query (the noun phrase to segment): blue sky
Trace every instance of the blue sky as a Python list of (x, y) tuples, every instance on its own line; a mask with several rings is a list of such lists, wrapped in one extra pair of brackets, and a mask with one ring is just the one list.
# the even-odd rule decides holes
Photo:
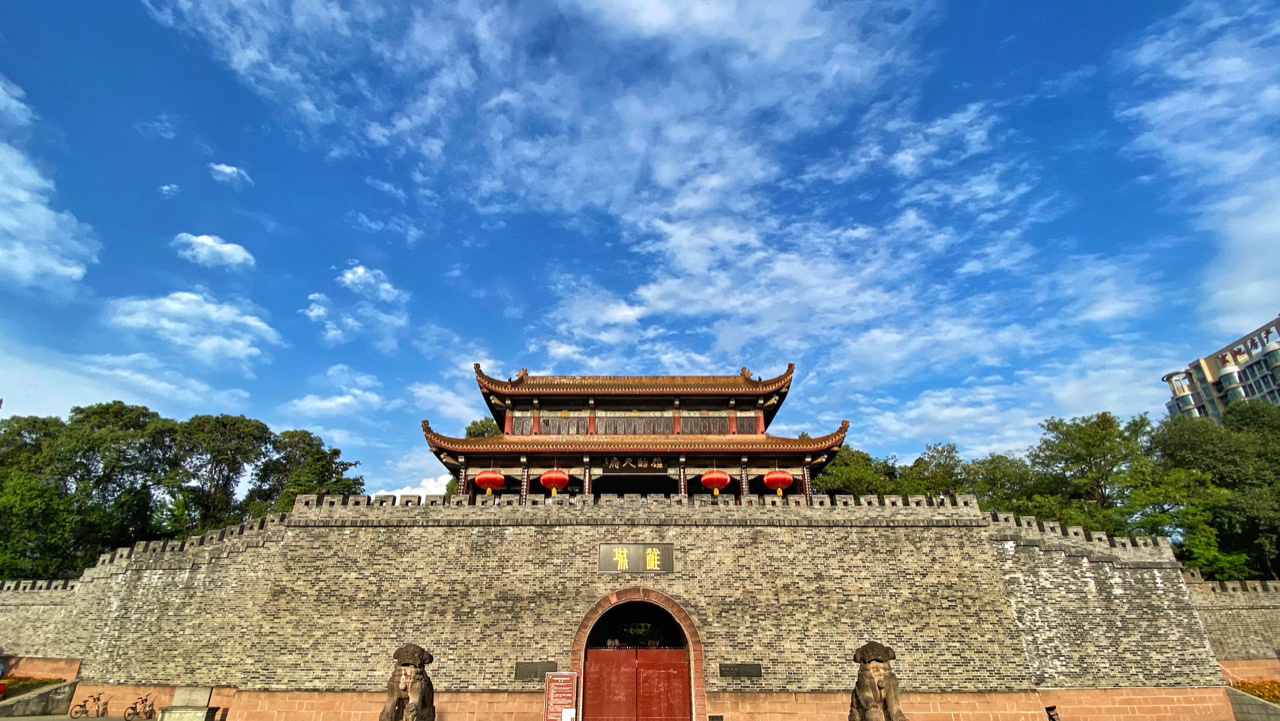
[(1273, 3), (760, 2), (634, 0), (433, 4), (366, 0), (154, 0), (142, 3), (16, 1), (0, 6), (0, 414), (64, 414), (71, 406), (119, 398), (181, 417), (200, 412), (246, 413), (279, 428), (308, 427), (361, 463), (370, 490), (440, 485), (417, 421), (454, 433), (484, 412), (470, 364), (497, 376), (530, 373), (777, 373), (795, 361), (799, 380), (773, 427), (777, 433), (827, 433), (848, 417), (853, 446), (910, 459), (928, 442), (955, 441), (966, 456), (1026, 448), (1045, 416), (1161, 413), (1167, 391), (1159, 377), (1276, 316), (1280, 298), (1280, 11)]

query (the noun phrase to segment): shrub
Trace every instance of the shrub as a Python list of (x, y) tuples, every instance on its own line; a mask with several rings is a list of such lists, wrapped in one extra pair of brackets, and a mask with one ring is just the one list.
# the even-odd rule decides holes
[(1280, 680), (1274, 680), (1252, 681), (1242, 680), (1231, 684), (1235, 688), (1273, 703), (1280, 704)]

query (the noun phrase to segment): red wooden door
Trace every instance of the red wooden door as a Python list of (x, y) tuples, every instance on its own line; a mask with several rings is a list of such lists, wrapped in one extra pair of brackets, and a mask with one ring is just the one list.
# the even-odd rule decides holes
[(691, 703), (689, 665), (685, 649), (638, 649), (637, 654), (637, 703), (636, 720), (641, 721), (691, 721)]
[(583, 721), (692, 721), (689, 667), (686, 651), (682, 649), (588, 649), (585, 663), (583, 685)]
[(583, 684), (583, 721), (636, 721), (636, 649), (589, 649), (586, 654)]

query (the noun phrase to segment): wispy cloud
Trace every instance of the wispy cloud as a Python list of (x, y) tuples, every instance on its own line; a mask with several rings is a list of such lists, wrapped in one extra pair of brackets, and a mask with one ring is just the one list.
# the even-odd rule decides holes
[(404, 204), (407, 200), (407, 194), (403, 188), (393, 183), (375, 178), (371, 177), (366, 177), (365, 182), (368, 186), (380, 192), (388, 195)]
[(72, 213), (54, 209), (55, 184), (36, 160), (23, 150), (21, 141), (36, 121), (36, 113), (25, 103), (23, 90), (0, 75), (0, 275), (16, 287), (35, 288), (65, 293), (84, 277), (89, 265), (97, 262), (100, 245), (89, 226), (81, 222)]
[(1138, 132), (1131, 148), (1134, 153), (1156, 157), (1178, 179), (1206, 229), (1218, 243), (1218, 254), (1204, 275), (1206, 322), (1222, 332), (1239, 333), (1272, 315), (1280, 304), (1280, 255), (1275, 228), (1280, 227), (1280, 138), (1275, 129), (1280, 114), (1280, 11), (1274, 3), (1241, 1), (1214, 2), (1195, 0), (1120, 55), (1121, 67), (1134, 81), (1117, 113)]
[(155, 120), (136, 123), (133, 129), (145, 137), (172, 140), (177, 136), (178, 128), (178, 120), (174, 117), (167, 113), (161, 113)]
[(424, 232), (409, 216), (400, 214), (392, 215), (382, 218), (371, 218), (361, 211), (351, 214), (353, 228), (362, 232), (371, 233), (391, 232), (404, 238), (406, 246), (411, 248), (423, 237)]
[(114, 300), (108, 303), (106, 321), (109, 325), (152, 335), (174, 346), (195, 360), (208, 364), (228, 362), (239, 367), (247, 374), (251, 364), (268, 360), (265, 345), (284, 346), (284, 339), (248, 303), (222, 303), (203, 292), (175, 292), (166, 296), (151, 298), (133, 297)]
[(376, 349), (389, 354), (397, 350), (399, 337), (409, 324), (409, 316), (406, 307), (411, 294), (394, 286), (384, 271), (355, 263), (337, 276), (336, 282), (358, 298), (354, 303), (345, 303), (336, 306), (331, 298), (323, 293), (313, 293), (308, 296), (308, 306), (299, 311), (321, 327), (321, 338), (327, 344), (340, 345), (366, 334), (372, 336)]
[(181, 190), (179, 185), (175, 183), (170, 184), (165, 184), (158, 187), (158, 191), (164, 198), (173, 198), (180, 194)]
[(281, 406), (281, 410), (288, 414), (305, 418), (362, 416), (382, 409), (398, 407), (399, 402), (387, 400), (376, 390), (382, 385), (374, 376), (356, 372), (344, 363), (329, 367), (321, 381), (323, 385), (339, 392), (328, 395), (307, 394), (303, 397), (291, 400)]
[(230, 270), (246, 270), (254, 267), (255, 259), (243, 246), (225, 241), (218, 236), (202, 235), (194, 235), (187, 233), (179, 233), (170, 244), (178, 250), (178, 255), (184, 259), (196, 264), (208, 267), (224, 267)]
[(209, 163), (208, 167), (212, 178), (219, 183), (232, 187), (238, 190), (244, 187), (254, 185), (254, 181), (244, 169), (226, 164), (216, 163)]

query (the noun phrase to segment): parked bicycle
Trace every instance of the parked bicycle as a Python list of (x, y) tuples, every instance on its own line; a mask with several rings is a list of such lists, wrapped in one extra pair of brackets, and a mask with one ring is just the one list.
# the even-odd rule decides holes
[(99, 718), (104, 717), (107, 712), (107, 704), (101, 698), (103, 694), (101, 692), (97, 694), (90, 694), (79, 704), (73, 705), (69, 712), (71, 718), (76, 719), (88, 716)]
[(147, 693), (144, 697), (140, 697), (124, 711), (124, 717), (125, 721), (132, 721), (139, 716), (145, 719), (154, 719), (156, 716), (156, 710), (153, 702), (150, 698), (151, 694)]

